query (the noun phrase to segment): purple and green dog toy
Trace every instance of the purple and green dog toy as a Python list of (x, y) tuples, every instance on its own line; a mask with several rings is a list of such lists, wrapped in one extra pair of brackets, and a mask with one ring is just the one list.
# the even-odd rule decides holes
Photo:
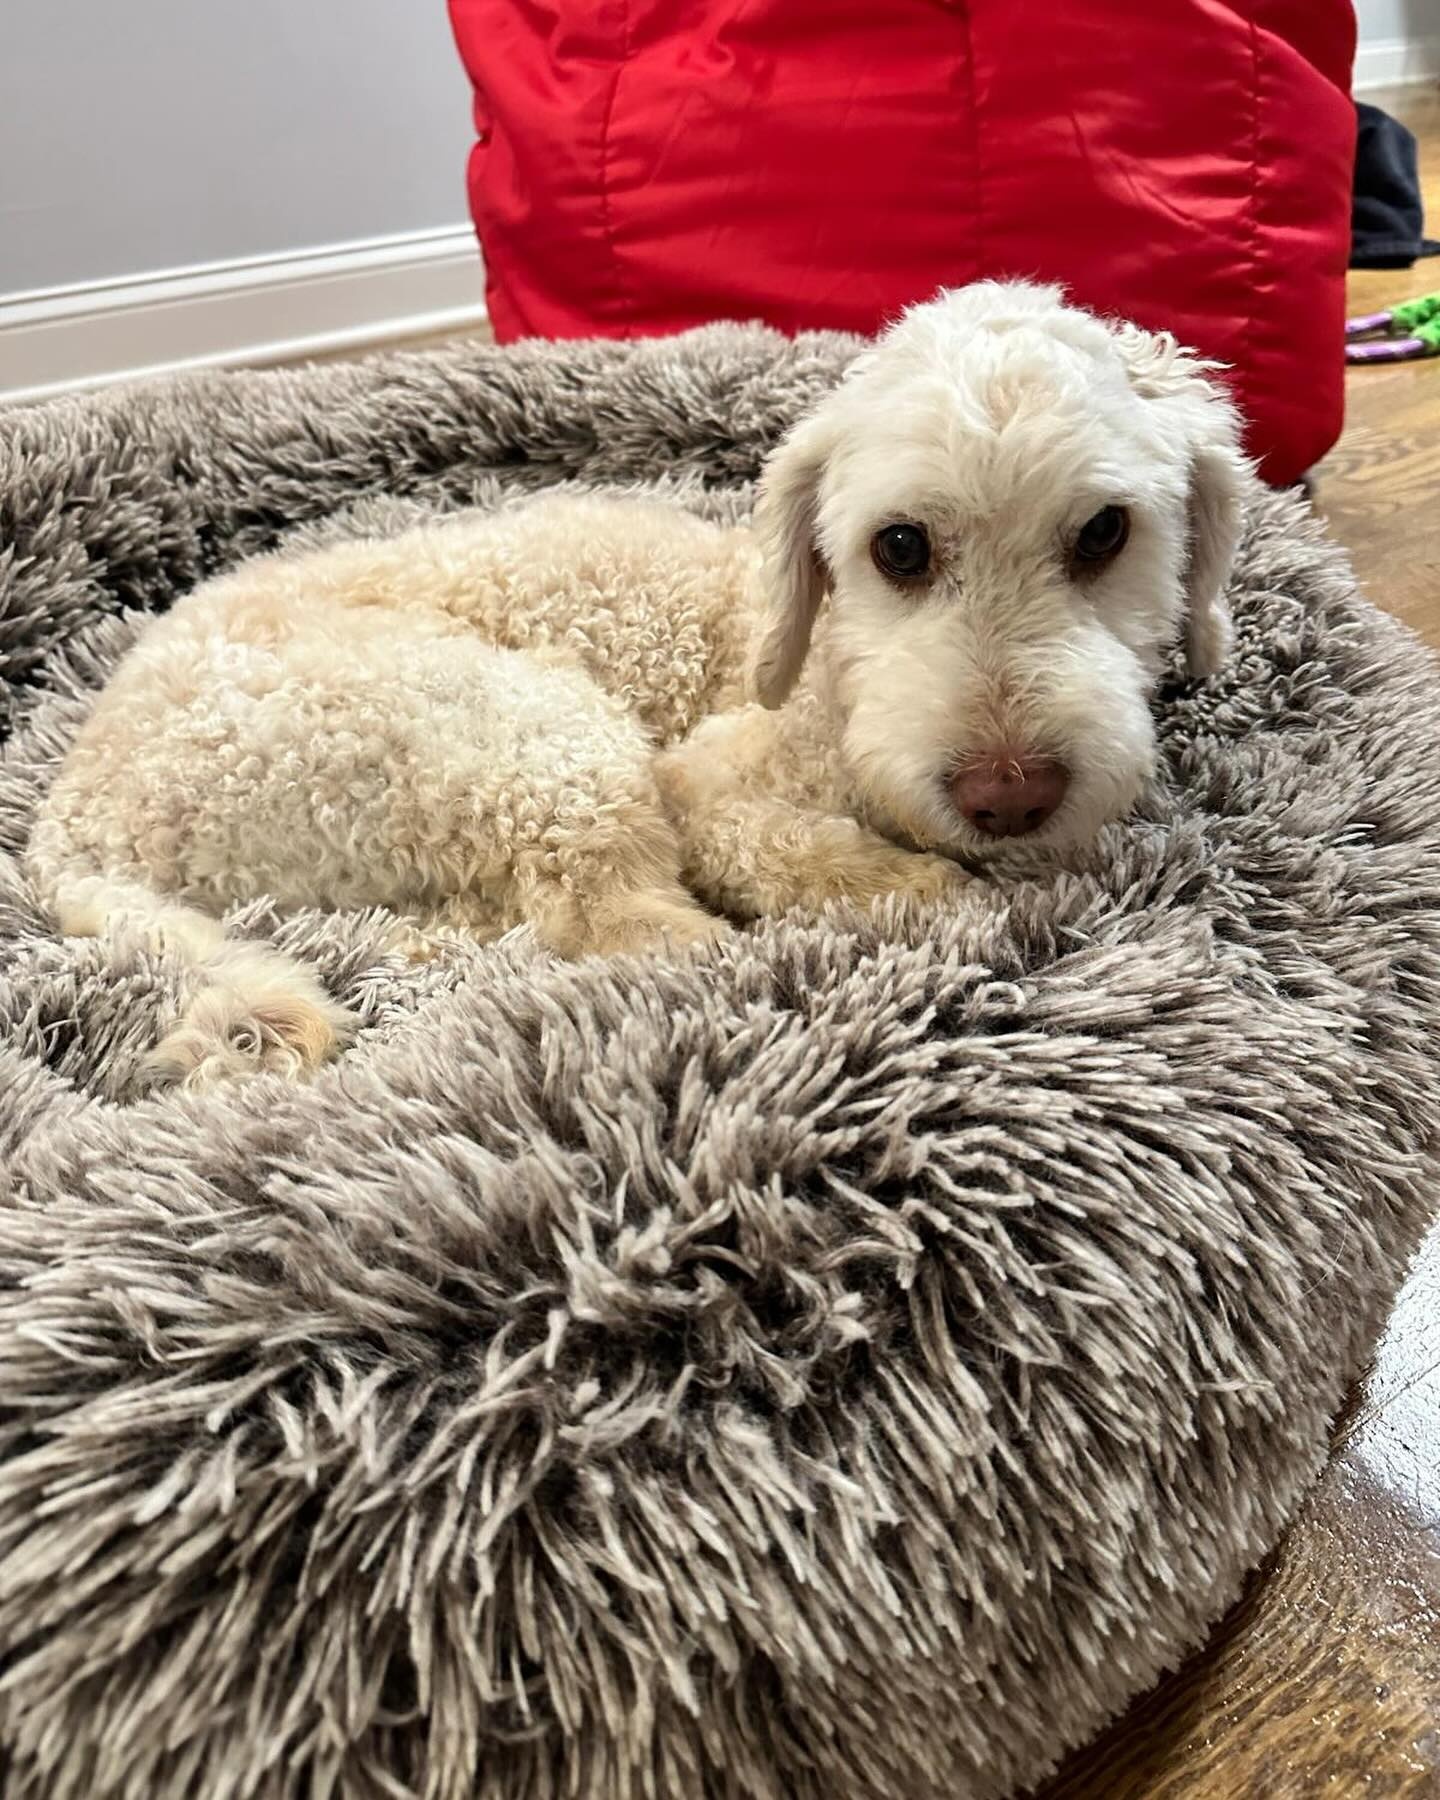
[(1346, 361), (1351, 364), (1408, 360), (1440, 354), (1440, 292), (1397, 304), (1392, 310), (1351, 318), (1346, 325)]

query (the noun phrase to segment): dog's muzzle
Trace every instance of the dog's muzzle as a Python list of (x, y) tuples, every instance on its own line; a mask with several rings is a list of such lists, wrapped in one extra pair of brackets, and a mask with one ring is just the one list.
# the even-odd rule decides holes
[(976, 831), (995, 838), (1023, 836), (1039, 829), (1053, 816), (1065, 798), (1070, 778), (1067, 769), (1056, 761), (997, 752), (988, 754), (959, 771), (951, 780), (950, 791), (957, 810)]

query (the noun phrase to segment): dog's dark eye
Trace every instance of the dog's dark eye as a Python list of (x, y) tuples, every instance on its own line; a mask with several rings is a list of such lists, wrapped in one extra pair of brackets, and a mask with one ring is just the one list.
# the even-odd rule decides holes
[(1075, 541), (1073, 555), (1077, 563), (1094, 564), (1113, 559), (1124, 548), (1129, 532), (1129, 514), (1123, 507), (1108, 506), (1101, 509), (1083, 525)]
[(922, 576), (929, 570), (931, 551), (928, 536), (922, 527), (912, 524), (893, 524), (883, 528), (874, 535), (871, 546), (873, 559), (882, 573), (896, 580), (912, 580)]

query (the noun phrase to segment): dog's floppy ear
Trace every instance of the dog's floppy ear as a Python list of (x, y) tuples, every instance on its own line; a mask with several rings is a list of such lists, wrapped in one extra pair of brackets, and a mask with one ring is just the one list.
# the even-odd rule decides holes
[(1186, 641), (1187, 665), (1192, 678), (1201, 679), (1217, 673), (1228, 658), (1233, 638), (1227, 594), (1243, 522), (1243, 497), (1248, 465), (1235, 444), (1231, 443), (1199, 446), (1193, 456), (1189, 505), (1189, 556), (1186, 580), (1187, 616)]
[(816, 542), (818, 495), (825, 464), (833, 443), (833, 432), (822, 414), (804, 420), (790, 432), (768, 460), (761, 479), (754, 522), (762, 553), (761, 606), (749, 668), (749, 693), (769, 709), (780, 707), (794, 686), (808, 651), (815, 620), (829, 579)]
[(1177, 453), (1188, 456), (1190, 464), (1189, 541), (1186, 579), (1188, 668), (1197, 679), (1216, 673), (1230, 652), (1231, 632), (1227, 592), (1243, 523), (1244, 499), (1251, 468), (1240, 447), (1240, 421), (1232, 403), (1210, 376), (1224, 365), (1202, 360), (1182, 348), (1170, 333), (1149, 333), (1127, 323), (1113, 331), (1133, 389), (1142, 397), (1160, 403), (1168, 428), (1177, 434)]

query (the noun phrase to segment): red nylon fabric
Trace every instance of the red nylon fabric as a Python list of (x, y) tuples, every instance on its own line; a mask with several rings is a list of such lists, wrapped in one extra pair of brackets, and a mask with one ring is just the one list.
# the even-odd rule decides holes
[(787, 331), (825, 327), (872, 333), (907, 304), (982, 275), (1060, 279), (1080, 303), (1166, 329), (1227, 364), (1266, 477), (1293, 481), (1332, 446), (1342, 423), (1344, 276), (1348, 258), (1354, 127), (1349, 85), (1355, 26), (1349, 0), (746, 0), (449, 0), (456, 37), (476, 92), (477, 140), (468, 169), (471, 207), (485, 256), (490, 310), (498, 338), (658, 335), (720, 318), (760, 319)]

